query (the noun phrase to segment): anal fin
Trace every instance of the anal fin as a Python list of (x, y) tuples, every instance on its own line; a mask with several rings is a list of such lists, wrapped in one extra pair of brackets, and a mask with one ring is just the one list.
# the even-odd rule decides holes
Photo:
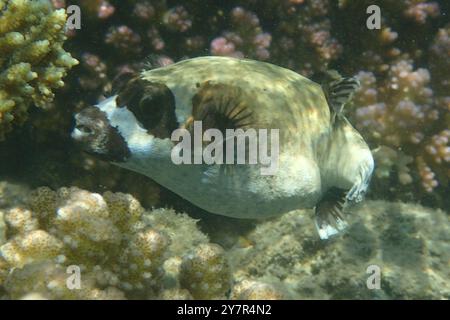
[(345, 205), (346, 193), (344, 189), (332, 188), (326, 192), (326, 193), (316, 207), (315, 212), (315, 224), (320, 237), (323, 240), (329, 239), (345, 229), (348, 225), (344, 218), (342, 212)]

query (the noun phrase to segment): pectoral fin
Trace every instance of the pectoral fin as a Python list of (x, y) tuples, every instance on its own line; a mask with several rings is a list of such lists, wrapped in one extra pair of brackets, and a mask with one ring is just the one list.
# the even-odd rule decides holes
[(360, 83), (357, 78), (353, 77), (347, 78), (342, 77), (337, 71), (331, 70), (326, 74), (325, 78), (322, 82), (322, 86), (326, 95), (329, 105), (335, 114), (340, 114), (345, 104), (351, 100), (354, 93), (360, 86)]
[(343, 209), (345, 205), (346, 193), (343, 189), (333, 188), (328, 190), (316, 207), (315, 212), (315, 222), (319, 235), (322, 240), (326, 240), (344, 230), (348, 225), (343, 216)]

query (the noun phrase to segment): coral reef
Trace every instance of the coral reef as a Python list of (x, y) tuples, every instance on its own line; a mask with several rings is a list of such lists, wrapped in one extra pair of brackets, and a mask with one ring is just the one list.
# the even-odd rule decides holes
[[(149, 0), (0, 0), (0, 141), (0, 188), (0, 297), (32, 299), (76, 298), (97, 299), (153, 298), (170, 299), (218, 298), (246, 299), (347, 298), (448, 299), (449, 206), (450, 150), (450, 45), (449, 2), (441, 0), (357, 0), (258, 0), (217, 2)], [(357, 75), (362, 85), (344, 112), (373, 149), (376, 167), (368, 197), (396, 202), (368, 202), (351, 209), (349, 232), (337, 241), (318, 242), (309, 211), (298, 211), (261, 223), (237, 221), (203, 214), (149, 179), (97, 160), (75, 148), (69, 139), (74, 113), (114, 92), (114, 79), (122, 73), (137, 72), (147, 64), (164, 65), (187, 58), (210, 54), (258, 59), (286, 67), (314, 79), (327, 69), (336, 69), (345, 75)], [(82, 30), (65, 30), (65, 8), (79, 4), (82, 14)], [(79, 264), (83, 279), (83, 290), (66, 290), (67, 268)], [(368, 290), (366, 268), (374, 263), (382, 269), (381, 290)], [(367, 7), (375, 3), (381, 7), (381, 30), (366, 29)], [(144, 210), (138, 201), (146, 208), (170, 206), (188, 212), (190, 216), (167, 209)], [(397, 202), (399, 200), (444, 208), (447, 212)], [(29, 189), (47, 185), (57, 192), (44, 188), (30, 194)], [(65, 75), (77, 62), (71, 55), (80, 61), (80, 67)], [(199, 224), (192, 217), (203, 219)]]
[(64, 9), (53, 10), (50, 1), (44, 0), (32, 1), (18, 0), (0, 1), (0, 136), (0, 140), (4, 139), (7, 132), (11, 130), (13, 125), (21, 125), (26, 119), (31, 103), (41, 108), (50, 108), (49, 103), (54, 99), (54, 90), (64, 86), (63, 78), (69, 69), (78, 63), (72, 56), (61, 47), (66, 39), (65, 32), (66, 13)]
[[(167, 290), (176, 291), (164, 270), (164, 263), (169, 259), (182, 260), (184, 255), (190, 254), (192, 248), (203, 244), (207, 246), (208, 238), (197, 229), (195, 221), (188, 217), (165, 209), (160, 209), (153, 212), (145, 212), (137, 200), (127, 194), (106, 192), (102, 195), (88, 192), (77, 188), (62, 188), (55, 192), (47, 188), (39, 188), (32, 193), (26, 205), (14, 206), (1, 211), (0, 236), (0, 286), (4, 286), (8, 297), (15, 299), (31, 294), (53, 299), (94, 299), (157, 298), (163, 290), (167, 296)], [(218, 246), (213, 246), (210, 252), (204, 252), (206, 256), (187, 272), (199, 273), (204, 270), (210, 273), (209, 267), (226, 268), (226, 261), (216, 261)], [(81, 290), (72, 290), (66, 285), (67, 275), (66, 270), (72, 266), (80, 269), (82, 280)], [(215, 279), (210, 276), (203, 280), (201, 289), (210, 286), (209, 295), (218, 294), (218, 290), (214, 288)]]
[[(450, 220), (445, 212), (408, 204), (371, 201), (349, 208), (349, 230), (342, 237), (325, 242), (320, 240), (315, 231), (311, 210), (293, 211), (279, 218), (265, 221), (249, 229), (242, 229), (238, 222), (220, 224), (224, 230), (209, 231), (219, 244), (210, 243), (208, 238), (198, 227), (194, 219), (167, 209), (145, 211), (135, 199), (127, 194), (106, 192), (102, 195), (75, 188), (62, 188), (55, 192), (47, 188), (39, 188), (32, 192), (25, 203), (0, 210), (0, 297), (8, 299), (212, 299), (349, 299), (449, 299), (450, 295), (448, 262), (450, 257)], [(381, 269), (381, 289), (367, 289), (367, 267), (376, 265)], [(70, 290), (71, 276), (78, 267), (81, 277), (81, 288)], [(229, 227), (239, 232), (228, 232)]]
[[(389, 148), (397, 153), (396, 158), (409, 159), (407, 164), (402, 164), (402, 173), (396, 168), (388, 175), (379, 176), (375, 183), (381, 185), (389, 184), (396, 197), (409, 200), (418, 199), (430, 205), (447, 206), (444, 195), (448, 191), (449, 163), (446, 159), (450, 150), (445, 133), (449, 125), (449, 117), (447, 81), (444, 73), (448, 75), (448, 48), (449, 44), (448, 31), (444, 17), (447, 6), (440, 2), (414, 1), (402, 1), (396, 2), (380, 1), (379, 5), (383, 10), (381, 30), (369, 32), (359, 28), (355, 30), (354, 23), (344, 19), (344, 29), (356, 32), (352, 38), (341, 38), (344, 48), (351, 45), (356, 50), (344, 52), (342, 61), (349, 61), (345, 67), (349, 72), (357, 74), (362, 84), (360, 91), (355, 96), (353, 107), (349, 109), (348, 113), (354, 124), (374, 148)], [(369, 1), (341, 1), (340, 7), (350, 12), (360, 11), (369, 5)], [(382, 188), (376, 188), (372, 194), (378, 194), (380, 198), (390, 197)], [(357, 23), (364, 23), (364, 16), (355, 14)], [(405, 175), (405, 167), (409, 173)]]
[[(424, 191), (431, 192), (440, 185), (442, 189), (448, 185), (450, 158), (450, 148), (446, 121), (448, 110), (433, 97), (433, 92), (430, 86), (430, 74), (428, 70), (421, 68), (414, 70), (411, 61), (402, 60), (390, 66), (387, 72), (387, 77), (384, 81), (377, 81), (374, 73), (361, 71), (358, 75), (362, 85), (354, 100), (354, 104), (360, 107), (355, 110), (354, 115), (356, 126), (373, 145), (379, 145), (389, 147), (414, 159), (409, 163), (414, 163), (417, 168), (415, 179), (420, 181)], [(403, 185), (415, 180), (410, 174), (406, 180), (403, 173), (398, 170), (399, 182)]]

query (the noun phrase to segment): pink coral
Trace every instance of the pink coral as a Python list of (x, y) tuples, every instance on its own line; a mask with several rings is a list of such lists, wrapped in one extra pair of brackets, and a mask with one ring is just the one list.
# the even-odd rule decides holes
[(163, 20), (165, 24), (169, 29), (180, 32), (185, 32), (191, 28), (192, 24), (189, 13), (187, 11), (184, 7), (180, 5), (173, 8), (167, 11), (165, 15)]
[(136, 33), (128, 26), (123, 25), (121, 26), (111, 28), (105, 38), (105, 42), (126, 53), (132, 53), (130, 52), (139, 53), (141, 50), (140, 44), (141, 42), (141, 37)]
[(107, 81), (107, 68), (105, 64), (101, 60), (99, 56), (87, 52), (82, 55), (82, 65), (83, 69), (87, 71), (87, 75), (80, 76), (80, 85), (85, 89), (90, 90), (94, 90), (98, 88)]
[(401, 60), (391, 66), (383, 83), (376, 82), (373, 72), (362, 72), (358, 74), (362, 87), (355, 97), (355, 103), (358, 107), (355, 112), (356, 126), (371, 142), (405, 150), (414, 155), (419, 175), (422, 181), (422, 185), (426, 191), (430, 192), (436, 188), (443, 177), (436, 175), (436, 171), (444, 162), (448, 163), (450, 148), (448, 147), (449, 131), (444, 130), (430, 137), (428, 133), (441, 119), (443, 111), (437, 109), (432, 89), (429, 87), (431, 78), (428, 70), (421, 68), (414, 70), (412, 61)]
[(233, 28), (233, 30), (223, 32), (222, 36), (213, 39), (210, 45), (210, 50), (213, 55), (218, 55), (235, 57), (240, 58), (246, 57), (259, 59), (260, 60), (268, 60), (270, 56), (269, 48), (271, 43), (272, 38), (270, 34), (262, 31), (259, 20), (256, 14), (241, 7), (236, 7), (231, 12), (230, 16)]
[(148, 21), (149, 20), (155, 17), (155, 9), (153, 5), (149, 2), (147, 1), (143, 1), (135, 4), (133, 10), (133, 14), (140, 19)]
[(436, 17), (440, 14), (439, 5), (435, 2), (425, 2), (413, 0), (404, 12), (407, 17), (414, 19), (417, 23), (424, 24), (428, 17)]

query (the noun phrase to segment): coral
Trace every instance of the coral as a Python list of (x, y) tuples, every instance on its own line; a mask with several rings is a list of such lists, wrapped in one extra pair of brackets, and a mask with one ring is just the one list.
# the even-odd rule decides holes
[(129, 53), (134, 53), (138, 54), (141, 49), (140, 42), (141, 44), (141, 39), (139, 35), (135, 33), (132, 29), (124, 25), (120, 26), (112, 27), (107, 34), (105, 39), (105, 43), (110, 44), (116, 49), (121, 52), (126, 54)]
[[(357, 75), (362, 85), (353, 102), (360, 107), (356, 111), (357, 128), (363, 131), (372, 132), (368, 138), (378, 142), (382, 141), (391, 146), (397, 147), (409, 144), (420, 144), (424, 138), (424, 127), (436, 120), (440, 114), (432, 106), (432, 91), (428, 86), (430, 79), (430, 73), (425, 69), (414, 70), (411, 62), (401, 60), (390, 68), (387, 82), (383, 84), (383, 89), (377, 92), (375, 76), (371, 73), (361, 72)], [(370, 100), (371, 104), (367, 105)]]
[(231, 287), (231, 272), (227, 260), (225, 251), (220, 246), (213, 244), (204, 244), (196, 248), (193, 254), (185, 256), (180, 267), (180, 285), (189, 291), (195, 299), (224, 299)]
[[(17, 299), (30, 294), (38, 294), (45, 298), (56, 299), (157, 298), (161, 291), (168, 292), (177, 288), (163, 286), (165, 279), (164, 263), (169, 258), (180, 260), (192, 247), (202, 243), (207, 243), (207, 237), (197, 230), (195, 222), (189, 218), (169, 210), (160, 210), (154, 213), (146, 213), (137, 200), (127, 194), (106, 192), (102, 195), (88, 192), (77, 188), (62, 188), (55, 192), (47, 188), (39, 188), (32, 193), (26, 206), (17, 206), (0, 212), (1, 221), (0, 228), (2, 243), (0, 247), (0, 277), (9, 298)], [(66, 269), (73, 265), (80, 269), (83, 284), (81, 290), (70, 290), (66, 284), (67, 276)], [(216, 294), (217, 290), (210, 289), (210, 294)]]
[[(433, 92), (430, 86), (430, 72), (426, 69), (414, 69), (411, 61), (402, 60), (390, 66), (385, 81), (377, 81), (373, 72), (359, 72), (358, 76), (362, 86), (355, 96), (354, 103), (358, 107), (355, 111), (356, 126), (369, 141), (374, 145), (386, 146), (405, 154), (413, 158), (417, 169), (416, 179), (420, 181), (425, 191), (431, 192), (440, 185), (446, 186), (449, 176), (448, 166), (450, 149), (448, 139), (448, 130), (443, 128), (447, 111), (439, 106), (433, 96)], [(411, 176), (407, 177), (399, 171), (399, 181), (403, 184), (414, 180)]]
[[(430, 48), (430, 70), (433, 77), (433, 82), (437, 92), (442, 95), (447, 95), (450, 90), (450, 80), (448, 76), (450, 73), (450, 62), (448, 56), (450, 53), (450, 24), (448, 24), (443, 28), (439, 29), (432, 44)], [(447, 111), (449, 105), (447, 102)]]
[[(203, 215), (150, 179), (97, 160), (75, 148), (70, 141), (73, 113), (114, 93), (114, 80), (120, 73), (140, 71), (150, 54), (158, 66), (206, 54), (228, 55), (263, 60), (289, 68), (313, 79), (323, 71), (332, 68), (347, 76), (358, 75), (362, 85), (352, 104), (343, 110), (374, 151), (377, 166), (367, 198), (414, 202), (448, 209), (450, 101), (450, 80), (448, 2), (423, 0), (377, 1), (382, 9), (381, 30), (368, 30), (365, 26), (370, 0), (253, 0), (223, 3), (195, 1), (137, 0), (52, 0), (53, 7), (60, 9), (76, 3), (82, 10), (82, 30), (67, 30), (65, 46), (82, 64), (64, 79), (65, 85), (50, 103), (56, 88), (49, 86), (50, 96), (43, 96), (39, 86), (48, 69), (62, 68), (67, 71), (73, 60), (63, 66), (52, 63), (57, 55), (62, 54), (63, 30), (47, 29), (42, 38), (29, 38), (26, 48), (45, 48), (45, 39), (52, 51), (40, 61), (23, 61), (30, 50), (22, 50), (21, 38), (16, 32), (34, 36), (27, 19), (20, 31), (4, 31), (10, 10), (5, 1), (0, 0), (0, 78), (5, 80), (5, 67), (25, 78), (38, 76), (27, 83), (36, 94), (6, 91), (0, 80), (0, 134), (29, 118), (22, 128), (9, 133), (11, 138), (0, 144), (0, 177), (16, 184), (0, 182), (0, 243), (18, 252), (16, 258), (0, 259), (0, 283), (7, 281), (7, 297), (30, 297), (53, 298), (111, 297), (122, 298), (146, 297), (172, 299), (191, 299), (201, 294), (180, 281), (182, 266), (192, 262), (196, 247), (208, 243), (208, 237), (197, 230), (196, 221), (189, 216), (166, 209), (144, 211), (136, 223), (151, 231), (140, 238), (120, 218), (110, 223), (105, 191), (130, 193), (146, 208), (172, 206), (202, 220), (200, 224), (211, 239), (223, 247), (230, 264), (233, 281), (232, 298), (404, 298), (448, 298), (445, 267), (448, 222), (439, 211), (408, 205), (376, 202), (354, 209), (355, 215), (368, 214), (351, 226), (348, 234), (335, 242), (323, 244), (316, 240), (311, 220), (296, 213), (255, 226), (256, 222), (239, 222)], [(44, 216), (34, 200), (31, 207), (27, 189), (43, 185), (58, 189), (64, 186), (74, 186), (102, 194), (101, 198), (90, 193), (78, 191), (86, 199), (68, 199), (49, 191), (56, 209)], [(79, 257), (70, 246), (73, 240), (81, 245), (88, 291), (67, 292), (60, 288), (67, 266)], [(132, 252), (143, 250), (141, 239), (159, 239), (165, 249), (157, 270), (150, 270), (158, 284), (138, 278), (146, 271), (145, 256), (127, 257)], [(92, 225), (83, 213), (77, 221), (83, 231), (102, 230), (94, 240), (71, 229), (70, 224), (57, 215), (57, 207), (72, 212), (76, 203), (88, 206), (97, 203), (103, 208), (93, 212)], [(368, 263), (384, 263), (382, 291), (366, 291), (365, 268)], [(31, 253), (24, 232), (32, 239), (54, 240), (54, 250), (61, 241), (64, 249), (53, 258), (53, 250)], [(25, 10), (42, 9), (38, 20), (44, 23), (47, 11), (62, 27), (64, 14), (43, 4), (51, 1), (37, 0)], [(128, 275), (113, 269), (109, 263), (118, 247), (134, 266), (118, 263)], [(6, 50), (13, 50), (20, 60), (13, 69)], [(25, 266), (8, 276), (11, 266), (9, 260)], [(49, 279), (55, 279), (53, 290), (45, 287)], [(40, 108), (28, 108), (32, 104), (45, 105), (46, 113)], [(15, 88), (25, 88), (26, 82), (14, 84)], [(210, 274), (206, 272), (202, 281), (208, 283)], [(9, 4), (21, 4), (25, 1), (9, 0)], [(11, 103), (11, 95), (22, 99)], [(52, 32), (55, 36), (49, 40), (45, 35)], [(377, 219), (387, 223), (374, 226)], [(409, 237), (402, 229), (412, 232)]]
[(81, 86), (87, 89), (94, 90), (101, 88), (102, 84), (104, 85), (107, 80), (107, 67), (100, 59), (97, 55), (88, 53), (84, 53), (81, 58), (81, 63), (82, 67), (86, 70), (86, 75), (85, 75), (79, 79)]
[(64, 85), (63, 78), (70, 69), (79, 62), (61, 47), (66, 39), (64, 32), (66, 16), (65, 9), (54, 10), (49, 0), (28, 1), (20, 0), (13, 0), (9, 1), (0, 1), (0, 10), (2, 14), (0, 18), (0, 128), (0, 140), (4, 139), (6, 133), (12, 129), (13, 125), (20, 125), (26, 120), (29, 107), (32, 104), (45, 109), (54, 97), (54, 90), (60, 88)]
[(222, 36), (214, 39), (211, 43), (211, 53), (214, 55), (230, 56), (240, 58), (254, 58), (260, 60), (268, 60), (270, 56), (269, 49), (271, 42), (271, 34), (263, 32), (258, 18), (255, 13), (248, 11), (241, 7), (236, 7), (230, 12), (231, 22), (234, 30), (224, 32)]
[(79, 1), (83, 8), (86, 13), (91, 16), (93, 15), (102, 20), (107, 19), (113, 15), (115, 11), (115, 7), (108, 1), (102, 0), (81, 0)]
[[(194, 219), (167, 209), (145, 211), (135, 199), (127, 194), (106, 192), (101, 195), (74, 188), (62, 188), (55, 192), (47, 188), (39, 188), (32, 192), (25, 204), (16, 205), (0, 211), (0, 294), (5, 299), (223, 299), (355, 299), (450, 299), (448, 262), (450, 257), (449, 218), (445, 212), (397, 202), (370, 201), (348, 208), (349, 231), (340, 237), (326, 242), (320, 240), (314, 228), (312, 210), (296, 210), (277, 218), (261, 222), (251, 228), (242, 228), (243, 222), (233, 222), (236, 233), (223, 232), (217, 228), (209, 233), (219, 244), (210, 243), (207, 236), (199, 230)], [(367, 288), (367, 268), (373, 264), (381, 269), (381, 289)], [(70, 289), (72, 271), (78, 268), (81, 276), (81, 289)]]
[(419, 0), (409, 0), (411, 1), (406, 1), (407, 7), (404, 11), (405, 16), (414, 20), (418, 23), (423, 24), (426, 22), (427, 18), (432, 17), (430, 18), (436, 17), (440, 14), (439, 5), (435, 2), (427, 2)]
[(375, 174), (378, 179), (389, 178), (391, 175), (391, 170), (395, 170), (397, 173), (397, 178), (401, 185), (407, 185), (411, 183), (413, 179), (410, 172), (411, 170), (409, 166), (413, 161), (413, 158), (404, 154), (400, 151), (395, 151), (394, 149), (384, 146), (382, 146), (372, 151), (377, 166), (375, 169)]
[(184, 7), (180, 5), (170, 9), (165, 13), (163, 19), (163, 23), (171, 30), (179, 32), (185, 32), (192, 26), (192, 22), (190, 19), (189, 14)]

